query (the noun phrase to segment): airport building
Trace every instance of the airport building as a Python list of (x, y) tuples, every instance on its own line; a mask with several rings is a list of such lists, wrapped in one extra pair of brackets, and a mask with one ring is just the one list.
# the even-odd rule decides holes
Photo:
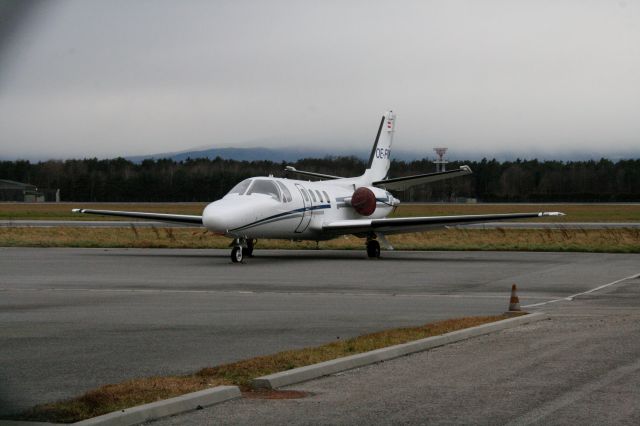
[(29, 202), (40, 202), (51, 201), (60, 202), (60, 193), (59, 189), (52, 190), (50, 189), (39, 189), (34, 185), (8, 180), (0, 179), (0, 201)]

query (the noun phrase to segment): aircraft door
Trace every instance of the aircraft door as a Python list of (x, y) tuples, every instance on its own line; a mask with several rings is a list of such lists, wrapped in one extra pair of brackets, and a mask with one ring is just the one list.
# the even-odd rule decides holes
[(307, 191), (299, 184), (295, 184), (301, 195), (303, 202), (304, 208), (302, 218), (300, 223), (294, 232), (301, 233), (305, 231), (309, 225), (311, 219), (312, 213), (310, 209), (312, 206), (312, 202), (310, 197)]

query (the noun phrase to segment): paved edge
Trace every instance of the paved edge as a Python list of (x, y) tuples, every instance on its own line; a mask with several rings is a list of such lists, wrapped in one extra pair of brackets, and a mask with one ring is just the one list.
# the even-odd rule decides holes
[(185, 412), (212, 405), (236, 398), (241, 397), (241, 392), (237, 386), (219, 386), (195, 392), (164, 400), (125, 409), (120, 411), (113, 412), (100, 416), (73, 423), (75, 425), (94, 425), (117, 426), (128, 426)]
[(364, 366), (418, 352), (494, 332), (537, 321), (549, 319), (550, 315), (543, 312), (538, 312), (486, 324), (441, 335), (427, 338), (363, 353), (345, 357), (256, 378), (251, 383), (254, 388), (262, 388), (273, 389), (314, 379), (339, 372)]
[[(543, 312), (538, 312), (486, 324), (441, 335), (341, 358), (257, 378), (252, 381), (252, 387), (273, 389), (318, 378), (327, 375), (384, 361), (490, 333), (537, 321), (549, 319), (550, 315)], [(203, 390), (160, 401), (133, 407), (77, 422), (72, 424), (79, 425), (129, 426), (185, 412), (231, 400), (243, 396), (238, 386), (218, 386), (213, 388)], [(9, 422), (0, 420), (0, 425), (47, 425), (52, 423), (13, 421)]]

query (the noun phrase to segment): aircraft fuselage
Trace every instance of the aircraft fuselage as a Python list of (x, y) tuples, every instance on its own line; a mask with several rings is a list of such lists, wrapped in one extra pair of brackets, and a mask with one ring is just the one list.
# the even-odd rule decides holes
[(361, 215), (352, 206), (350, 201), (358, 183), (352, 179), (342, 179), (331, 181), (309, 181), (269, 177), (259, 177), (250, 180), (264, 180), (276, 183), (279, 193), (278, 197), (262, 193), (242, 194), (229, 194), (217, 201), (211, 203), (203, 210), (203, 224), (210, 231), (235, 238), (288, 238), (296, 240), (326, 240), (336, 236), (322, 232), (322, 224), (342, 220), (384, 218), (394, 211), (400, 201), (383, 189), (370, 187), (376, 198), (375, 210), (368, 216)]

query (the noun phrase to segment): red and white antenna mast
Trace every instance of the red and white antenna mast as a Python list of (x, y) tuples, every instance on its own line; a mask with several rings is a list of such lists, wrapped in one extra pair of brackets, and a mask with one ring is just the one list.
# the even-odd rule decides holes
[(433, 148), (433, 149), (436, 153), (438, 157), (438, 159), (433, 162), (436, 166), (436, 172), (442, 172), (446, 171), (446, 165), (448, 161), (444, 159), (444, 154), (445, 155), (448, 149), (449, 148), (442, 147), (440, 148)]

